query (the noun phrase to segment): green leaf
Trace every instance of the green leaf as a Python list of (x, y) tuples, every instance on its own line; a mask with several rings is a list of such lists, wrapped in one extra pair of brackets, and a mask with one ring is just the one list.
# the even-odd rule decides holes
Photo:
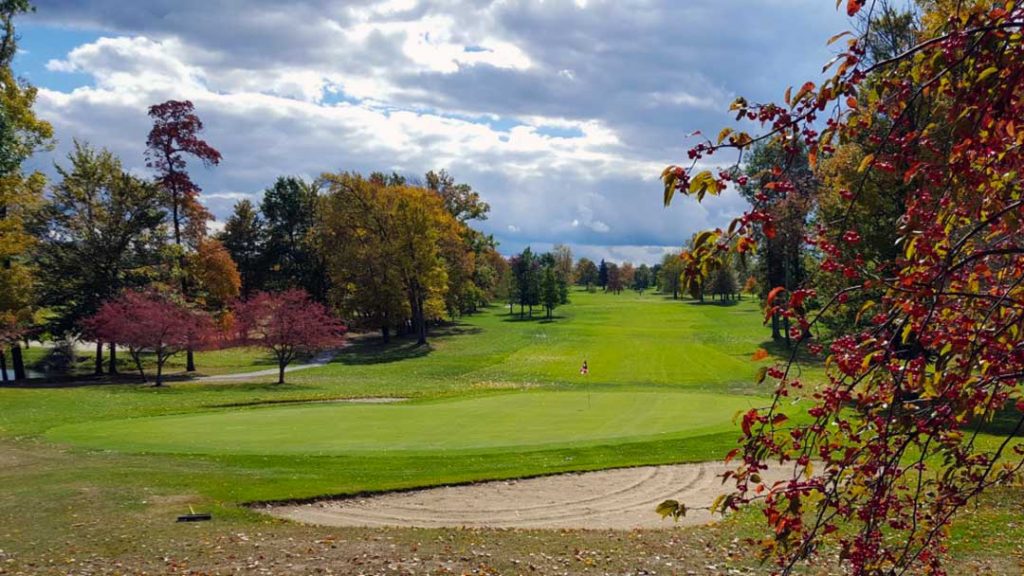
[(686, 508), (685, 505), (675, 500), (670, 499), (664, 501), (656, 507), (656, 511), (663, 519), (670, 516), (675, 520), (685, 516), (686, 512)]
[(706, 193), (710, 193), (713, 195), (718, 195), (718, 184), (713, 175), (710, 171), (706, 170), (699, 173), (691, 179), (689, 187), (690, 194), (697, 194), (698, 201), (702, 200)]
[(761, 366), (757, 372), (755, 378), (755, 384), (762, 384), (765, 380), (767, 376), (768, 368), (767, 366)]
[(875, 154), (869, 154), (864, 157), (860, 164), (858, 168), (858, 172), (861, 173), (865, 172), (870, 166), (873, 162), (875, 158)]
[(710, 239), (716, 234), (712, 231), (704, 231), (698, 235), (694, 241), (694, 248), (698, 248), (706, 243)]
[(855, 318), (855, 323), (859, 324), (862, 317), (868, 310), (875, 306), (875, 302), (872, 300), (868, 300), (862, 305), (857, 314)]
[(676, 166), (669, 166), (663, 170), (662, 177), (664, 185), (664, 206), (669, 206), (673, 197), (675, 190), (675, 186), (678, 179), (676, 173)]
[(998, 68), (993, 66), (986, 69), (979, 74), (977, 81), (980, 82), (992, 75), (998, 73)]

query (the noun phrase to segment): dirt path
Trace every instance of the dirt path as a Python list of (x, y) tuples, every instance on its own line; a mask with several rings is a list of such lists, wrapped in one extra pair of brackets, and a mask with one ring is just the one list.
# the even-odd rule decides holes
[[(445, 487), (367, 497), (317, 502), (311, 504), (269, 507), (263, 510), (276, 517), (311, 524), (331, 526), (365, 526), (532, 528), (582, 528), (603, 529), (666, 528), (678, 525), (700, 525), (716, 520), (705, 510), (692, 511), (678, 523), (660, 518), (654, 508), (661, 502), (672, 497), (692, 507), (708, 507), (718, 495), (726, 491), (719, 476), (728, 468), (718, 462), (669, 466), (644, 467), (552, 476), (521, 480), (497, 481), (465, 486)], [(768, 482), (782, 475), (776, 472), (768, 475)]]
[[(242, 373), (235, 373), (197, 377), (192, 380), (197, 382), (232, 380), (255, 378), (272, 376), (274, 377), (278, 376), (278, 368), (273, 368)], [(328, 351), (318, 355), (305, 364), (294, 365), (286, 367), (285, 372), (288, 373), (322, 366), (332, 361), (337, 355), (339, 351)]]

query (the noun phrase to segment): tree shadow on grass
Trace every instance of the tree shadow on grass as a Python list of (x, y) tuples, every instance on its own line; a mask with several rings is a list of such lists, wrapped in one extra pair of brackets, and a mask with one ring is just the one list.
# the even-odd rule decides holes
[(796, 353), (794, 358), (794, 347), (797, 346), (794, 340), (792, 346), (787, 346), (784, 339), (777, 340), (769, 339), (760, 343), (759, 347), (767, 351), (774, 361), (786, 362), (793, 358), (798, 364), (808, 366), (824, 366), (824, 357), (812, 355), (808, 350), (806, 344), (800, 345), (795, 351)]
[(1003, 408), (995, 412), (994, 416), (991, 421), (985, 421), (979, 418), (974, 419), (967, 427), (972, 430), (977, 430), (984, 433), (1000, 436), (1010, 436), (1016, 434), (1021, 437), (1024, 430), (1020, 431), (1017, 430), (1021, 420), (1024, 416), (1020, 411), (1015, 408), (1013, 401), (1006, 403)]
[(743, 301), (737, 300), (715, 300), (707, 299), (702, 302), (698, 300), (686, 300), (681, 300), (688, 305), (695, 306), (733, 307), (739, 304)]
[(442, 342), (451, 338), (478, 334), (483, 331), (479, 327), (458, 323), (448, 323), (433, 327), (429, 331), (427, 345), (420, 345), (413, 336), (392, 337), (390, 342), (385, 344), (379, 336), (369, 334), (352, 340), (348, 346), (342, 350), (332, 362), (348, 365), (364, 365), (383, 364), (424, 357), (430, 354), (434, 349), (431, 343)]
[(502, 321), (512, 323), (533, 323), (546, 324), (555, 322), (559, 320), (564, 320), (566, 316), (556, 314), (549, 318), (544, 314), (538, 314), (531, 317), (529, 315), (522, 317), (517, 313), (513, 315), (505, 315)]

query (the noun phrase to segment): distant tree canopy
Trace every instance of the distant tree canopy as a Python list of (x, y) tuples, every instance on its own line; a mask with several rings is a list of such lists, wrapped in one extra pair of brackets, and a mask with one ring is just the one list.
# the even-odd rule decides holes
[(587, 258), (581, 258), (576, 264), (574, 271), (574, 275), (577, 285), (585, 287), (588, 291), (598, 284), (599, 278), (599, 271), (597, 265), (591, 260)]
[(657, 285), (660, 292), (666, 294), (671, 294), (674, 299), (678, 299), (682, 285), (681, 278), (683, 270), (683, 263), (679, 252), (667, 254), (663, 257), (661, 265), (656, 276)]
[(509, 296), (510, 314), (515, 305), (519, 305), (519, 312), (521, 319), (528, 313), (532, 318), (534, 306), (544, 306), (547, 318), (553, 318), (553, 312), (558, 306), (569, 303), (569, 279), (564, 276), (566, 270), (573, 270), (570, 250), (564, 246), (556, 246), (553, 252), (535, 255), (530, 247), (525, 248), (521, 253), (509, 258), (509, 269), (510, 285)]

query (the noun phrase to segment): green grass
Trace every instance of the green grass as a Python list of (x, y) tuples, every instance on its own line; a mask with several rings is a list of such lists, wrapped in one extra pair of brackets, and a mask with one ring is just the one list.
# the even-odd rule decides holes
[(533, 391), (451, 400), (405, 404), (354, 405), (326, 404), (222, 411), (197, 414), (104, 421), (54, 428), (45, 437), (82, 446), (137, 452), (193, 453), (197, 454), (330, 455), (374, 451), (468, 451), (485, 452), (532, 447), (566, 447), (705, 435), (732, 430), (731, 418), (737, 411), (751, 409), (755, 399), (702, 393), (614, 392), (547, 392)]
[[(4, 553), (19, 555), (25, 573), (43, 572), (28, 564), (52, 561), (67, 574), (69, 553), (45, 543), (61, 542), (79, 557), (127, 558), (157, 574), (165, 569), (151, 558), (201, 556), (214, 563), (208, 572), (226, 572), (212, 543), (237, 533), (259, 531), (271, 540), (317, 538), (329, 533), (324, 529), (288, 526), (253, 513), (241, 503), (297, 499), (615, 467), (719, 459), (740, 435), (730, 420), (735, 412), (763, 402), (768, 390), (752, 383), (759, 365), (749, 358), (759, 346), (774, 352), (756, 302), (699, 305), (652, 295), (574, 293), (572, 304), (558, 309), (555, 321), (519, 319), (498, 307), (432, 332), (430, 346), (418, 347), (404, 339), (384, 347), (373, 337), (359, 338), (329, 365), (288, 375), (288, 385), (272, 385), (272, 377), (253, 382), (199, 383), (173, 382), (165, 388), (120, 384), (53, 389), (0, 388), (0, 539)], [(256, 350), (232, 350), (201, 354), (199, 371), (211, 373), (265, 369), (270, 359)], [(217, 522), (186, 532), (169, 522), (189, 504), (213, 511)], [(396, 405), (292, 404), (359, 397), (405, 397), (409, 403)], [(399, 531), (386, 533), (418, 544), (423, 532)], [(152, 554), (136, 551), (134, 544), (147, 538), (155, 542)], [(805, 366), (801, 378), (821, 378), (820, 366)], [(591, 369), (587, 377), (577, 371), (585, 358)], [(520, 536), (500, 535), (512, 547)], [(991, 516), (1006, 514), (1000, 501)]]

